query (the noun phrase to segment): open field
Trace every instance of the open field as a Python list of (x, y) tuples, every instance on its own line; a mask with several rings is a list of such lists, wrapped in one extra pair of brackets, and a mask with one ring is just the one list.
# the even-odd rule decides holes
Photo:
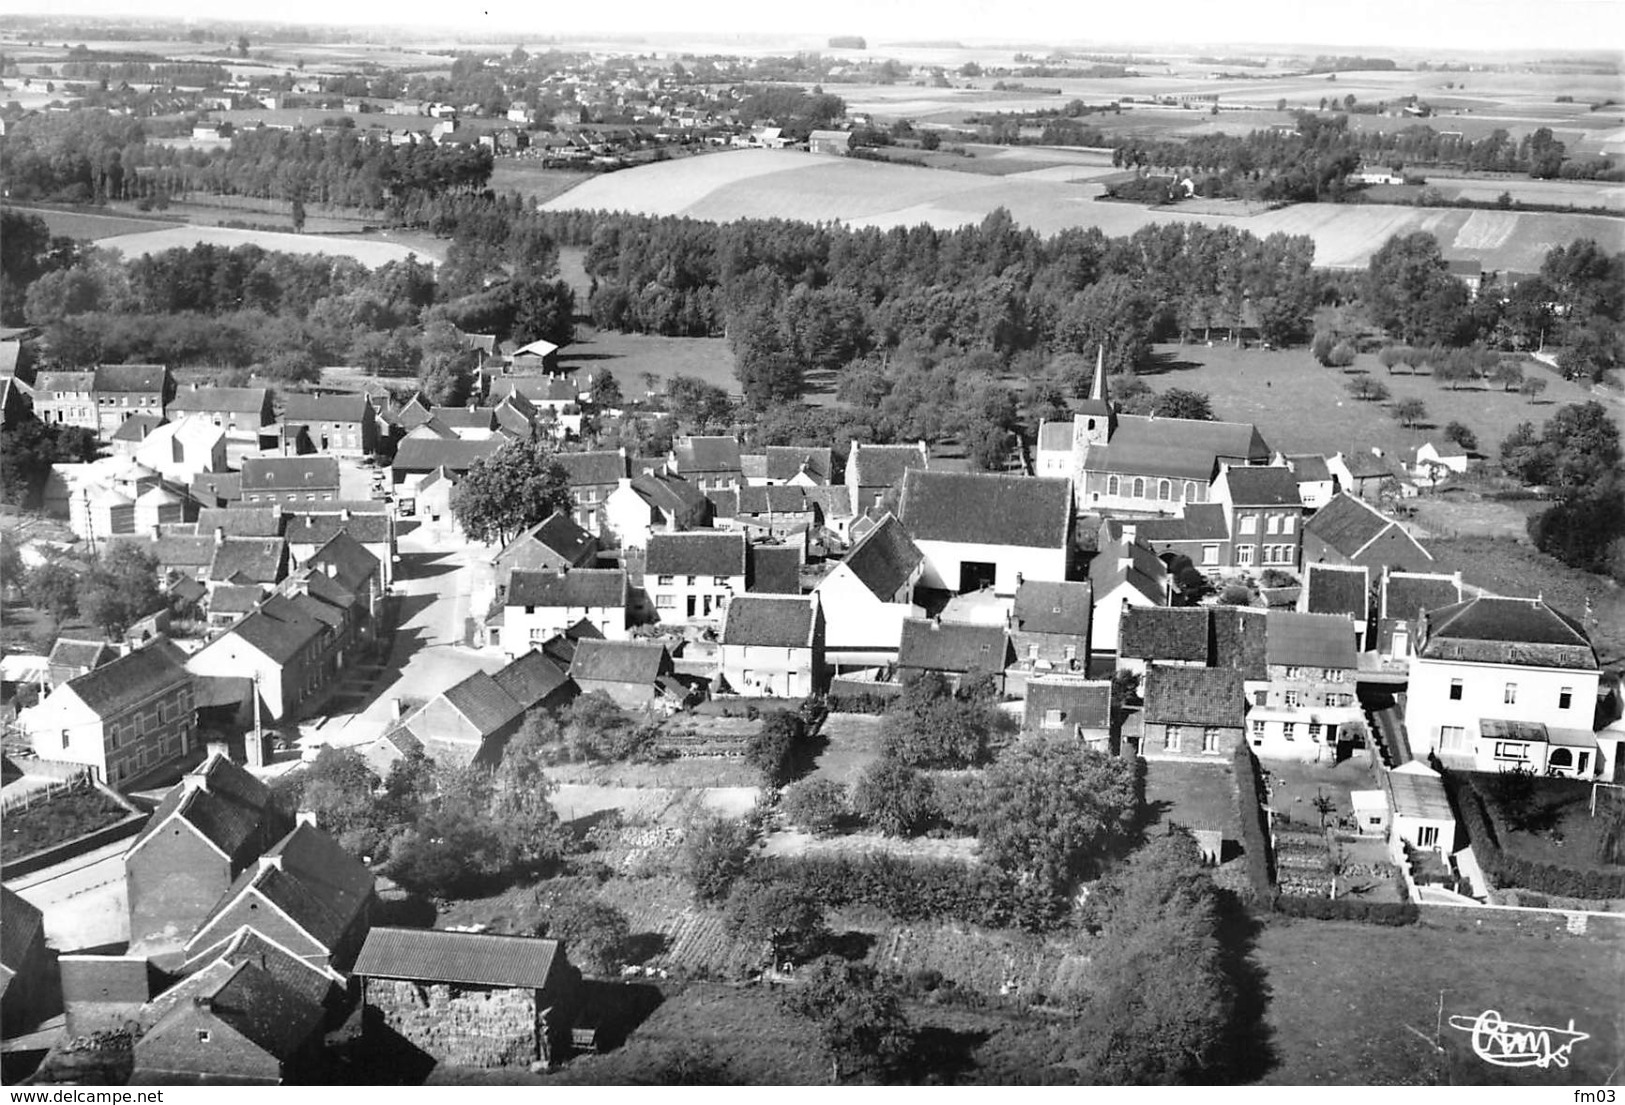
[(538, 204), (553, 199), (595, 174), (561, 169), (544, 169), (540, 160), (497, 156), (494, 160), (489, 187), (500, 195), (513, 191)]
[[(733, 353), (723, 338), (680, 338), (598, 331), (587, 325), (577, 325), (577, 339), (558, 354), (561, 367), (568, 371), (581, 373), (611, 371), (627, 397), (642, 395), (646, 390), (661, 391), (670, 378), (678, 375), (695, 376), (724, 389), (732, 395), (739, 393), (739, 384), (734, 372)], [(645, 379), (646, 373), (654, 378), (652, 386)]]
[[(1483, 1084), (1532, 1086), (1609, 1084), (1625, 1054), (1625, 1009), (1618, 997), (1625, 989), (1625, 960), (1618, 940), (1502, 933), (1473, 925), (1470, 912), (1462, 912), (1453, 932), (1426, 925), (1397, 930), (1346, 922), (1272, 920), (1258, 936), (1255, 959), (1265, 969), (1271, 997), (1266, 1012), (1276, 1064), (1262, 1082), (1275, 1085), (1382, 1085)], [(1512, 1022), (1563, 1027), (1570, 1023), (1591, 1037), (1575, 1046), (1568, 1068), (1509, 1070), (1488, 1065), (1473, 1055), (1468, 1035), (1447, 1025), (1453, 1015), (1471, 1019), (1492, 1008)], [(1443, 1058), (1431, 1048), (1442, 989), (1444, 1001)]]
[[(1176, 387), (1208, 393), (1219, 419), (1255, 423), (1271, 446), (1288, 453), (1366, 450), (1376, 446), (1391, 454), (1415, 448), (1451, 421), (1461, 421), (1476, 432), (1482, 452), (1493, 455), (1504, 438), (1522, 421), (1545, 422), (1559, 406), (1599, 397), (1578, 383), (1568, 382), (1534, 362), (1525, 363), (1525, 371), (1549, 384), (1539, 403), (1495, 388), (1454, 390), (1434, 384), (1430, 376), (1390, 375), (1372, 354), (1360, 354), (1350, 372), (1363, 369), (1392, 389), (1390, 403), (1415, 396), (1426, 404), (1429, 416), (1415, 429), (1406, 429), (1390, 416), (1387, 404), (1357, 401), (1344, 390), (1349, 373), (1320, 365), (1305, 349), (1280, 350), (1242, 349), (1219, 342), (1210, 347), (1198, 343), (1157, 345), (1156, 354), (1163, 366), (1143, 368), (1141, 375), (1156, 391)], [(1603, 396), (1617, 422), (1625, 415), (1618, 400)]]
[(160, 230), (124, 234), (104, 239), (99, 243), (105, 247), (120, 250), (128, 259), (179, 247), (190, 247), (203, 243), (229, 248), (247, 244), (255, 244), (267, 250), (313, 255), (349, 256), (370, 267), (378, 267), (393, 261), (403, 260), (413, 251), (405, 246), (376, 238), (355, 236), (337, 237), (242, 230), (213, 226), (185, 226)]
[(20, 205), (6, 205), (11, 209), (42, 219), (53, 236), (62, 235), (78, 240), (99, 240), (122, 235), (129, 235), (178, 228), (181, 224), (173, 220), (132, 217), (99, 214), (83, 211), (69, 211)]
[(1261, 237), (1276, 232), (1308, 235), (1316, 242), (1316, 263), (1324, 267), (1362, 267), (1389, 236), (1423, 229), (1436, 235), (1448, 257), (1480, 260), (1486, 269), (1536, 271), (1550, 247), (1590, 236), (1612, 251), (1625, 249), (1625, 222), (1601, 216), (1421, 208), (1383, 205), (1303, 204), (1251, 216), (1235, 217), (1095, 201), (1101, 187), (1023, 174), (1004, 176), (933, 170), (790, 151), (738, 150), (641, 166), (589, 180), (543, 205), (546, 210), (597, 209), (686, 216), (722, 222), (740, 218), (780, 217), (884, 228), (925, 224), (946, 228), (976, 223), (997, 207), (1006, 207), (1017, 222), (1047, 235), (1069, 227), (1097, 227), (1111, 236), (1127, 235), (1146, 225), (1191, 220), (1249, 231)]
[(1516, 177), (1489, 179), (1470, 179), (1441, 176), (1424, 173), (1427, 183), (1423, 185), (1376, 185), (1368, 189), (1366, 195), (1372, 200), (1385, 203), (1412, 203), (1425, 188), (1439, 192), (1448, 199), (1494, 203), (1505, 193), (1516, 203), (1625, 210), (1625, 186), (1599, 182), (1534, 180)]

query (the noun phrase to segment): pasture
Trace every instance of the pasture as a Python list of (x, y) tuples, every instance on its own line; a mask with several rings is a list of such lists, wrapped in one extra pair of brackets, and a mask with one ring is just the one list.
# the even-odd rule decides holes
[(179, 247), (189, 248), (202, 243), (228, 248), (249, 244), (257, 245), (267, 250), (313, 255), (348, 256), (373, 269), (393, 261), (403, 260), (414, 251), (403, 245), (373, 237), (348, 236), (344, 237), (253, 231), (213, 226), (183, 226), (164, 229), (122, 234), (103, 239), (99, 244), (107, 248), (119, 250), (128, 259)]
[[(1476, 432), (1481, 451), (1493, 455), (1504, 438), (1522, 421), (1544, 422), (1561, 405), (1593, 399), (1589, 388), (1564, 380), (1536, 362), (1525, 362), (1525, 372), (1549, 385), (1537, 403), (1495, 387), (1451, 389), (1435, 384), (1429, 375), (1388, 374), (1373, 354), (1360, 354), (1348, 371), (1321, 366), (1306, 350), (1242, 350), (1222, 343), (1157, 345), (1156, 364), (1141, 370), (1141, 375), (1156, 391), (1176, 387), (1208, 393), (1217, 419), (1255, 423), (1272, 447), (1288, 453), (1352, 451), (1377, 447), (1394, 454), (1418, 447), (1451, 421), (1461, 421)], [(1357, 371), (1367, 372), (1391, 389), (1391, 399), (1382, 403), (1355, 400), (1345, 389), (1346, 381)], [(1389, 404), (1414, 396), (1426, 403), (1428, 416), (1414, 428), (1405, 428), (1389, 414)], [(1617, 421), (1622, 416), (1618, 401), (1606, 400)]]
[(627, 398), (663, 391), (668, 380), (676, 376), (693, 376), (725, 389), (731, 395), (739, 394), (739, 384), (734, 372), (733, 354), (724, 338), (686, 338), (598, 331), (587, 325), (578, 325), (576, 340), (559, 352), (559, 361), (563, 370), (585, 374), (610, 370)]
[[(1625, 221), (1600, 216), (1367, 205), (1303, 204), (1244, 217), (1096, 201), (1100, 185), (1052, 179), (1047, 169), (1004, 176), (936, 170), (788, 151), (740, 150), (650, 164), (590, 179), (541, 206), (550, 210), (593, 209), (691, 217), (713, 221), (776, 217), (886, 228), (923, 224), (948, 228), (977, 223), (998, 206), (1008, 209), (1017, 223), (1048, 235), (1070, 227), (1097, 227), (1110, 236), (1124, 236), (1151, 224), (1182, 221), (1231, 226), (1264, 237), (1271, 233), (1306, 234), (1316, 242), (1316, 264), (1333, 268), (1362, 267), (1389, 236), (1423, 230), (1436, 234), (1447, 257), (1479, 260), (1487, 270), (1536, 271), (1550, 247), (1590, 236), (1611, 251), (1625, 250)], [(1061, 176), (1078, 176), (1091, 171), (1062, 166)]]
[(535, 203), (545, 203), (594, 175), (589, 173), (568, 170), (544, 168), (540, 160), (508, 157), (498, 157), (493, 160), (493, 169), (489, 184), (490, 188), (499, 194), (515, 192)]
[(20, 205), (8, 205), (14, 210), (42, 219), (53, 236), (64, 236), (77, 240), (99, 240), (117, 236), (177, 228), (179, 224), (170, 220), (100, 214), (79, 210), (68, 210)]

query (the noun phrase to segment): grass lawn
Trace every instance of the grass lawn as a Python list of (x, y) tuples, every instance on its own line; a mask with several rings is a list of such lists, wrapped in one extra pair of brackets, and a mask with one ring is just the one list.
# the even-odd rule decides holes
[(1204, 764), (1153, 760), (1147, 762), (1146, 802), (1153, 827), (1171, 823), (1193, 829), (1217, 829), (1223, 831), (1227, 839), (1239, 838), (1238, 807), (1233, 770), (1228, 763)]
[[(1479, 538), (1432, 539), (1425, 544), (1445, 568), (1462, 570), (1464, 582), (1502, 595), (1523, 596), (1542, 595), (1552, 606), (1584, 621), (1604, 667), (1625, 662), (1625, 591), (1605, 578), (1567, 566), (1527, 544), (1510, 540), (1490, 540)], [(1590, 618), (1585, 617), (1588, 598), (1593, 608)]]
[(881, 718), (877, 715), (836, 713), (828, 715), (821, 734), (829, 742), (819, 756), (813, 775), (850, 786), (854, 785), (867, 767), (878, 760)]
[(1466, 776), (1481, 798), (1494, 823), (1496, 838), (1505, 852), (1531, 861), (1581, 869), (1620, 871), (1621, 865), (1600, 863), (1601, 849), (1610, 812), (1610, 804), (1625, 801), (1613, 792), (1604, 791), (1599, 795), (1597, 817), (1590, 814), (1591, 785), (1585, 781), (1554, 778), (1534, 778), (1526, 829), (1512, 829), (1504, 805), (1498, 800), (1494, 776), (1476, 772)]
[[(1495, 389), (1466, 388), (1454, 391), (1434, 384), (1430, 377), (1388, 373), (1372, 354), (1361, 354), (1349, 371), (1328, 368), (1316, 362), (1306, 348), (1283, 350), (1242, 349), (1216, 341), (1212, 347), (1196, 343), (1158, 345), (1156, 351), (1160, 364), (1145, 368), (1140, 375), (1157, 391), (1175, 387), (1208, 393), (1217, 419), (1255, 423), (1270, 446), (1288, 453), (1350, 451), (1379, 447), (1392, 454), (1417, 447), (1450, 421), (1461, 421), (1475, 432), (1482, 450), (1491, 453), (1522, 421), (1544, 422), (1561, 405), (1592, 399), (1589, 389), (1563, 379), (1533, 361), (1525, 364), (1525, 372), (1549, 385), (1538, 403)], [(1346, 383), (1357, 369), (1368, 372), (1391, 389), (1391, 399), (1383, 404), (1356, 400), (1346, 392)], [(1414, 429), (1403, 428), (1389, 413), (1391, 403), (1415, 397), (1424, 401), (1429, 415)], [(1609, 406), (1619, 421), (1620, 411), (1616, 404)]]
[[(1258, 936), (1254, 958), (1265, 969), (1271, 996), (1266, 1014), (1276, 1063), (1263, 1082), (1280, 1085), (1475, 1084), (1604, 1086), (1625, 1056), (1625, 1009), (1618, 997), (1625, 989), (1625, 958), (1617, 941), (1593, 938), (1508, 935), (1474, 927), (1465, 913), (1453, 932), (1423, 925), (1397, 930), (1349, 922), (1271, 921)], [(1453, 1015), (1471, 1019), (1492, 1008), (1510, 1022), (1565, 1027), (1570, 1019), (1591, 1038), (1576, 1045), (1568, 1068), (1513, 1070), (1490, 1066), (1473, 1055), (1468, 1035), (1447, 1025)], [(1444, 1079), (1439, 1079), (1441, 1060), (1432, 1049), (1441, 989), (1444, 993)]]
[(635, 399), (649, 390), (662, 391), (667, 380), (676, 376), (693, 376), (720, 387), (732, 395), (739, 395), (739, 383), (734, 373), (734, 358), (726, 340), (722, 338), (686, 338), (598, 331), (587, 325), (578, 325), (576, 340), (559, 353), (560, 366), (565, 370), (580, 373), (611, 371), (626, 397)]
[(521, 158), (499, 157), (494, 159), (489, 187), (501, 196), (514, 191), (536, 203), (542, 203), (564, 193), (580, 182), (597, 174), (554, 168), (544, 168), (541, 161)]
[(62, 210), (24, 206), (12, 208), (25, 214), (38, 217), (44, 221), (53, 236), (64, 236), (81, 240), (95, 240), (113, 236), (168, 228), (178, 226), (182, 220), (172, 219), (106, 214), (88, 210)]
[(43, 848), (61, 843), (112, 824), (130, 813), (96, 789), (86, 789), (60, 795), (24, 809), (8, 812), (4, 819), (4, 830), (0, 837), (0, 853), (8, 860), (26, 855)]

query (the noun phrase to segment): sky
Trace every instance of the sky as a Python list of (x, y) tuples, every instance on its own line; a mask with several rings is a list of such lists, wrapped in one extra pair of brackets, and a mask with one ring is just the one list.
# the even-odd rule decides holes
[(865, 35), (872, 48), (885, 41), (955, 39), (966, 42), (1317, 44), (1451, 50), (1556, 49), (1625, 51), (1625, 0), (1246, 0), (926, 0), (821, 0), (809, 5), (773, 0), (618, 0), (610, 5), (512, 0), (475, 0), (466, 6), (411, 0), (282, 0), (274, 6), (223, 8), (211, 0), (0, 0), (0, 22), (7, 13), (49, 11), (56, 15), (177, 16), (208, 19), (234, 15), (310, 23), (454, 26), (461, 35), (506, 38), (518, 32), (569, 34), (693, 31), (712, 38), (719, 34)]

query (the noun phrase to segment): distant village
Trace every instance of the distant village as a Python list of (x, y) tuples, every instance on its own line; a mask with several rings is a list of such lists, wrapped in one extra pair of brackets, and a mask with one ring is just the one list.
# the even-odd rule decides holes
[[(1445, 868), (1449, 879), (1408, 878), (1415, 901), (1484, 899), (1491, 891), (1446, 797), (1440, 767), (1614, 781), (1625, 741), (1617, 682), (1601, 670), (1580, 611), (1470, 587), (1390, 512), (1396, 502), (1468, 470), (1461, 447), (1431, 440), (1411, 454), (1283, 455), (1252, 425), (1120, 413), (1102, 365), (1069, 419), (1044, 423), (1020, 471), (977, 473), (923, 444), (755, 447), (735, 436), (679, 436), (664, 456), (579, 448), (582, 416), (593, 408), (592, 380), (560, 369), (554, 344), (518, 346), (468, 334), (480, 363), (476, 398), (462, 408), (355, 393), (271, 394), (258, 387), (178, 386), (165, 365), (116, 365), (3, 380), (6, 433), (25, 418), (93, 430), (108, 455), (52, 469), (45, 508), (92, 549), (126, 542), (153, 555), (171, 604), (116, 639), (58, 639), (47, 654), (5, 656), (6, 693), (34, 692), (6, 729), (6, 810), (81, 784), (115, 795), (141, 829), (119, 839), (128, 939), (43, 954), (50, 914), (74, 903), (6, 889), (6, 1032), (33, 1027), (47, 993), (59, 993), (70, 1038), (139, 1023), (133, 1081), (293, 1080), (324, 1028), (360, 1002), (394, 1032), (443, 1062), (545, 1066), (570, 1054), (579, 975), (558, 940), (379, 926), (376, 877), (309, 817), (287, 820), (268, 799), (268, 782), (328, 746), (355, 748), (378, 773), (420, 751), (440, 763), (493, 766), (528, 711), (600, 691), (623, 709), (659, 718), (708, 701), (760, 707), (821, 696), (832, 704), (894, 697), (913, 676), (939, 672), (953, 684), (989, 677), (1024, 735), (1065, 735), (1095, 750), (1153, 761), (1231, 761), (1244, 746), (1264, 765), (1369, 763), (1347, 828), (1376, 842), (1403, 869)], [(481, 461), (540, 440), (557, 451), (575, 502), (499, 546), (468, 541), (454, 508), (459, 482)], [(397, 634), (405, 601), (444, 609), (442, 634)], [(413, 668), (428, 652), (463, 660)]]

